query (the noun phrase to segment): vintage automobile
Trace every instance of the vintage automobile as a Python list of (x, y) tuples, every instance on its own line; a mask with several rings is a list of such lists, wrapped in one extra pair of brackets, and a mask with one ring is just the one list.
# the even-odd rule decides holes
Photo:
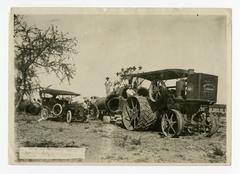
[[(177, 137), (184, 132), (189, 134), (198, 133), (208, 136), (212, 135), (216, 132), (218, 127), (217, 122), (217, 117), (212, 114), (209, 110), (209, 106), (213, 105), (217, 100), (218, 76), (202, 73), (195, 73), (193, 69), (188, 70), (180, 69), (167, 69), (163, 70), (133, 74), (129, 75), (130, 79), (143, 79), (151, 82), (148, 89), (145, 89), (144, 95), (136, 94), (127, 98), (124, 103), (122, 109), (122, 119), (124, 127), (129, 130), (145, 130), (157, 126), (161, 128), (163, 134), (168, 137)], [(147, 91), (148, 95), (145, 95)], [(143, 92), (144, 88), (142, 88)]]
[(78, 121), (83, 122), (87, 120), (88, 118), (93, 119), (97, 119), (98, 115), (98, 111), (96, 106), (87, 100), (83, 101), (85, 103), (73, 102), (73, 98), (81, 95), (73, 92), (60, 90), (52, 89), (47, 88), (47, 89), (40, 90), (40, 97), (42, 102), (41, 119), (39, 120), (54, 119), (59, 119), (66, 120), (67, 124), (73, 121)]

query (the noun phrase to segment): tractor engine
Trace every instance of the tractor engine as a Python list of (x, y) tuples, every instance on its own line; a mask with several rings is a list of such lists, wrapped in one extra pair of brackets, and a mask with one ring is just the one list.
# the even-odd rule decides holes
[(204, 102), (212, 104), (216, 102), (217, 100), (217, 93), (218, 81), (218, 77), (213, 75), (206, 74), (200, 73), (194, 73), (196, 74), (191, 74), (187, 79), (187, 89), (186, 100), (191, 101), (204, 101)]
[(185, 97), (185, 80), (178, 80), (176, 83), (176, 98), (179, 99), (184, 99)]

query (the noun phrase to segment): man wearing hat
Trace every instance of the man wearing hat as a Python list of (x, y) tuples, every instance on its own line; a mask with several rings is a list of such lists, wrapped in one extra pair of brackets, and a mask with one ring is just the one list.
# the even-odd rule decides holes
[(110, 80), (109, 81), (109, 77), (106, 77), (106, 80), (104, 84), (105, 86), (106, 91), (106, 95), (109, 95), (111, 91), (111, 88), (112, 84)]

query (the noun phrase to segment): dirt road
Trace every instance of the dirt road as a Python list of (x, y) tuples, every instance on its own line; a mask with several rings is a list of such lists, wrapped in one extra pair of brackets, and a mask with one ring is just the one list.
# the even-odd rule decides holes
[(80, 162), (91, 163), (173, 163), (224, 163), (226, 160), (226, 140), (225, 117), (222, 117), (220, 121), (220, 128), (216, 134), (209, 138), (198, 135), (188, 136), (190, 135), (182, 136), (178, 138), (167, 138), (160, 134), (162, 133), (148, 131), (144, 132), (128, 131), (119, 126), (98, 120), (94, 120), (87, 123), (74, 123), (68, 124), (64, 122), (53, 121), (47, 120), (48, 121), (37, 122), (40, 116), (34, 116), (23, 114), (18, 114), (15, 119), (16, 141), (18, 147), (86, 147), (86, 159)]

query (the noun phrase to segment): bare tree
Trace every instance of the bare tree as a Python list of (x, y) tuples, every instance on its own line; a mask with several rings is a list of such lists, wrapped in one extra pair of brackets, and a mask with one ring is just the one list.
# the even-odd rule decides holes
[(24, 22), (24, 17), (20, 15), (14, 15), (14, 41), (15, 63), (16, 72), (15, 74), (16, 96), (15, 98), (16, 102), (16, 107), (18, 107), (23, 98), (24, 95), (29, 96), (39, 85), (39, 72), (44, 70), (44, 72), (49, 73), (54, 73), (60, 81), (68, 80), (69, 83), (71, 78), (72, 79), (75, 72), (74, 64), (72, 63), (72, 59), (70, 56), (78, 53), (75, 49), (77, 42), (76, 38), (69, 37), (68, 33), (65, 34), (58, 30), (58, 27), (53, 25), (48, 27), (46, 30), (42, 30), (34, 26), (30, 26), (25, 20)]

